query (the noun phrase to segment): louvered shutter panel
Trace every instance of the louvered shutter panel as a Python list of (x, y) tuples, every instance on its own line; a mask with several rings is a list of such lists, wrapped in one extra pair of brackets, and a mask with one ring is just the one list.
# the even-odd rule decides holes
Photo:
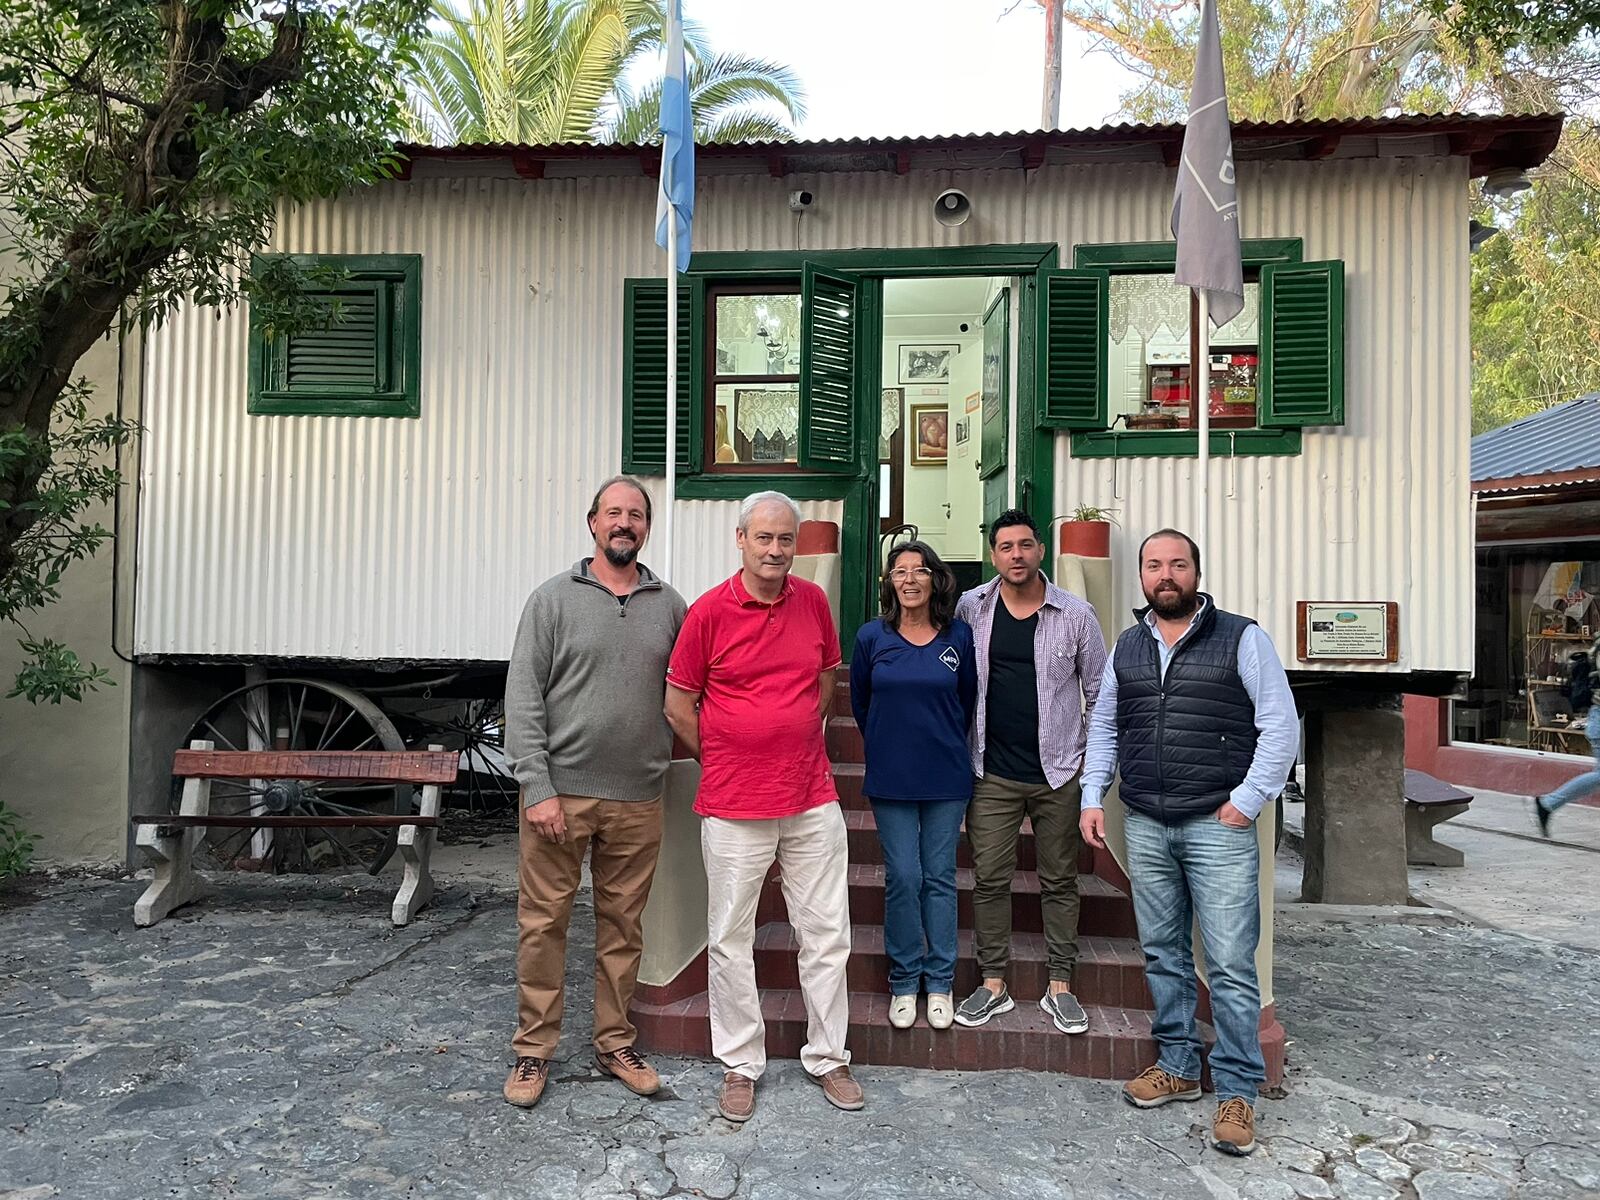
[(1344, 421), (1344, 267), (1342, 261), (1327, 261), (1290, 264), (1268, 264), (1261, 268), (1262, 312), (1259, 419), (1262, 427), (1340, 426)]
[[(667, 283), (661, 279), (630, 279), (625, 281), (623, 431), (622, 470), (640, 475), (660, 475), (665, 473), (665, 448), (667, 377)], [(694, 350), (695, 285), (687, 281), (680, 283), (678, 314), (678, 389), (677, 421), (678, 471), (698, 472), (701, 460), (696, 432), (701, 428), (696, 398), (697, 365)]]
[(1046, 427), (1088, 431), (1107, 429), (1107, 367), (1109, 332), (1109, 273), (1099, 269), (1064, 269), (1043, 272), (1042, 403), (1040, 407), (1040, 424)]
[(820, 270), (809, 263), (804, 265), (802, 286), (801, 397), (799, 464), (805, 469), (838, 473), (857, 469), (856, 424), (856, 384), (861, 357), (860, 332), (861, 285), (858, 277)]
[(375, 282), (367, 285), (353, 284), (311, 297), (328, 312), (324, 326), (303, 330), (282, 338), (278, 350), (278, 389), (308, 393), (369, 395), (389, 391), (391, 368), (389, 353), (390, 304), (387, 284)]

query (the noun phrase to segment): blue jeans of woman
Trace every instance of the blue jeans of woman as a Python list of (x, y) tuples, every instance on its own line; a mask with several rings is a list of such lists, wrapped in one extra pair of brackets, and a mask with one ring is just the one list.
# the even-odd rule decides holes
[(1254, 1104), (1266, 1071), (1258, 1037), (1261, 1006), (1255, 959), (1260, 930), (1257, 832), (1253, 825), (1238, 829), (1223, 825), (1212, 813), (1171, 825), (1130, 810), (1126, 820), (1127, 866), (1147, 976), (1156, 1008), (1151, 1029), (1160, 1049), (1158, 1065), (1170, 1074), (1190, 1081), (1201, 1078), (1201, 1044), (1196, 1017), (1197, 983), (1191, 942), (1193, 922), (1198, 919), (1205, 954), (1216, 1042), (1209, 1059), (1218, 1102), (1237, 1097)]
[(892, 995), (951, 994), (957, 953), (956, 845), (968, 801), (891, 801), (871, 799), (885, 864), (885, 944), (890, 963), (889, 987)]
[(1545, 806), (1549, 809), (1557, 809), (1575, 800), (1600, 791), (1600, 702), (1590, 707), (1585, 731), (1592, 751), (1596, 758), (1596, 769), (1580, 775), (1564, 784), (1545, 798)]

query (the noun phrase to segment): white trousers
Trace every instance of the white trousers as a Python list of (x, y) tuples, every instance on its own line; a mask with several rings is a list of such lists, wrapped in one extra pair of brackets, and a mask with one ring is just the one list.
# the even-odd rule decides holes
[(849, 1017), (847, 966), (852, 941), (848, 905), (848, 839), (839, 803), (830, 803), (790, 817), (762, 820), (702, 819), (702, 850), (708, 884), (708, 960), (710, 1025), (713, 1052), (727, 1070), (758, 1080), (766, 1066), (765, 1034), (753, 958), (755, 919), (762, 885), (774, 860), (778, 863), (789, 919), (797, 934), (799, 979), (808, 1017), (807, 1042), (800, 1054), (805, 1070), (818, 1076), (850, 1062), (846, 1045)]

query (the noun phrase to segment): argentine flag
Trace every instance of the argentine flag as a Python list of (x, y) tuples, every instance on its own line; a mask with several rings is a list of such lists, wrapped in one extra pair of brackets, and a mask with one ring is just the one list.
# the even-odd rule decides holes
[(676, 270), (687, 271), (691, 252), (691, 227), (694, 203), (694, 125), (688, 84), (682, 22), (681, 0), (668, 0), (668, 39), (665, 70), (660, 107), (660, 128), (663, 144), (657, 214), (656, 243), (664, 248), (668, 247), (669, 219), (676, 225)]

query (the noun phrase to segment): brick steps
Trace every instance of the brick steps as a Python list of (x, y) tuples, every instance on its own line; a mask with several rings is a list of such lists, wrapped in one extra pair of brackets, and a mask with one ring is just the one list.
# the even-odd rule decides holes
[[(1156, 1062), (1156, 1046), (1150, 1036), (1149, 1013), (1135, 1008), (1087, 1005), (1090, 1029), (1082, 1035), (1061, 1035), (1033, 1001), (1018, 1001), (1016, 1008), (977, 1028), (930, 1029), (920, 1004), (918, 1024), (908, 1030), (894, 1030), (887, 1021), (889, 998), (885, 992), (851, 992), (848, 1044), (855, 1062), (943, 1070), (1029, 1069), (1108, 1079), (1128, 1078)], [(635, 1003), (632, 1014), (645, 1045), (703, 1057), (711, 1055), (707, 996), (703, 992), (665, 1006)], [(807, 1020), (802, 993), (791, 989), (762, 989), (762, 1006), (769, 1057), (797, 1058), (806, 1037)], [(1202, 1034), (1210, 1041), (1209, 1027)]]
[[(1079, 937), (1079, 959), (1073, 976), (1073, 989), (1084, 1005), (1149, 1007), (1151, 1002), (1143, 971), (1143, 956), (1136, 940), (1120, 938)], [(786, 990), (799, 988), (796, 954), (800, 945), (795, 931), (787, 922), (773, 921), (758, 929), (755, 941), (757, 983), (764, 989)], [(868, 993), (887, 993), (889, 966), (882, 925), (857, 925), (853, 927), (852, 950), (848, 971), (850, 990)], [(1019, 1004), (1033, 1003), (1045, 992), (1049, 977), (1045, 939), (1038, 933), (1014, 933), (1007, 986)], [(980, 984), (971, 930), (959, 932), (954, 992), (958, 1001)]]

